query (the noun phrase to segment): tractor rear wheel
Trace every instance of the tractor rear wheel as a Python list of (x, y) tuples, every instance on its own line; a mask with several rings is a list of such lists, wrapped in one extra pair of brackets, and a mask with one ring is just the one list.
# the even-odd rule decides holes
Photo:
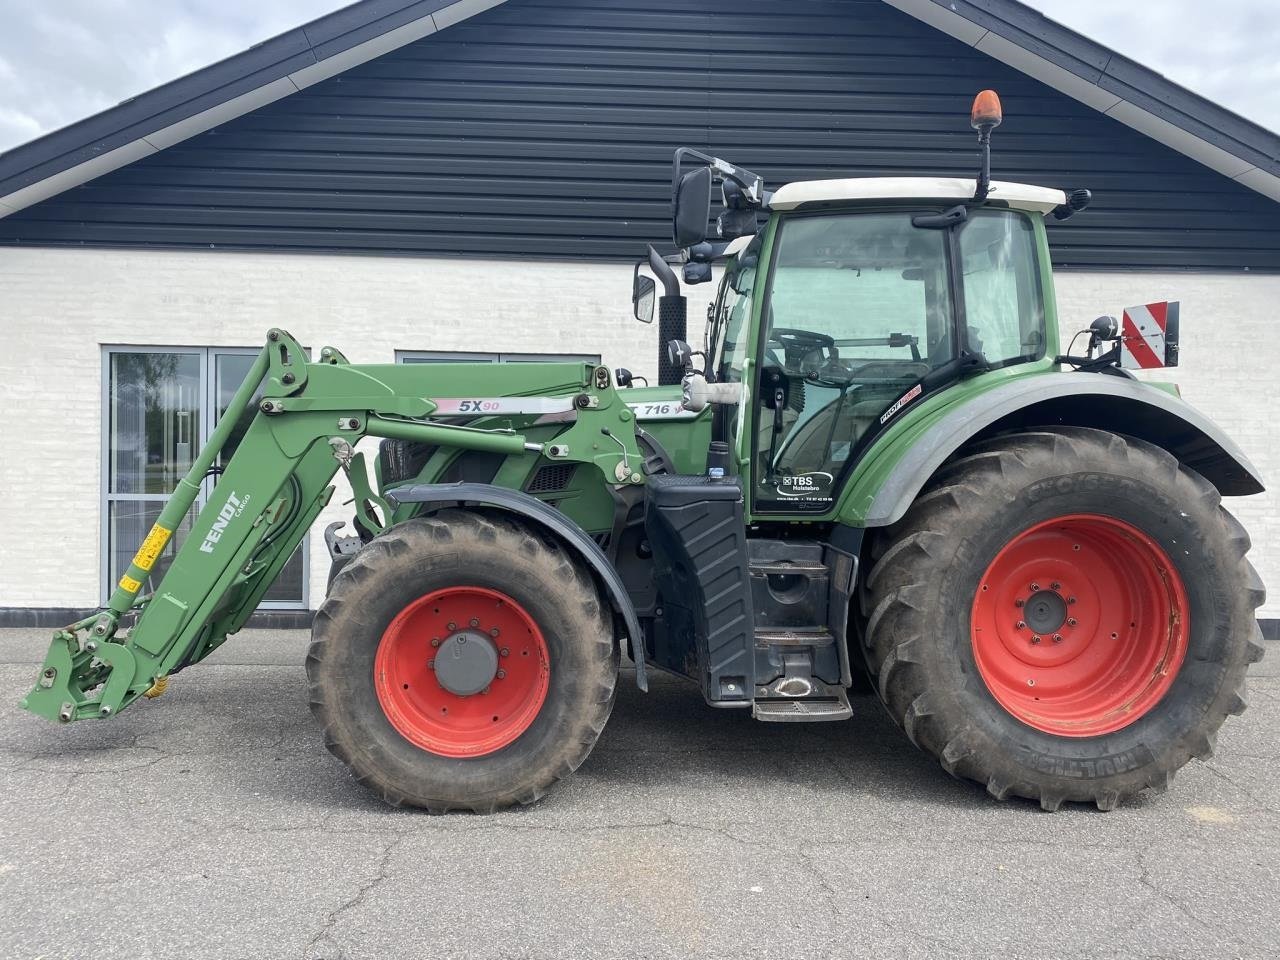
[(995, 797), (1023, 796), (1052, 811), (1064, 801), (1091, 801), (1104, 810), (1147, 787), (1161, 788), (1191, 757), (1208, 758), (1225, 717), (1243, 711), (1246, 667), (1263, 655), (1254, 610), (1265, 599), (1262, 584), (1245, 556), (1250, 544), (1245, 530), (1221, 506), (1217, 489), (1157, 446), (1102, 431), (1080, 428), (1055, 428), (998, 437), (946, 467), (880, 545), (864, 591), (866, 656), (884, 704), (914, 743), (940, 760), (947, 772), (982, 783)]
[(438, 813), (458, 807), (483, 812), (537, 800), (553, 782), (575, 771), (590, 752), (612, 709), (619, 658), (607, 610), (589, 576), (557, 545), (541, 540), (514, 520), (462, 510), (447, 510), (428, 518), (410, 519), (372, 541), (335, 577), (326, 601), (317, 614), (307, 663), (312, 708), (322, 727), (327, 747), (349, 766), (357, 779), (394, 805), (421, 806)]

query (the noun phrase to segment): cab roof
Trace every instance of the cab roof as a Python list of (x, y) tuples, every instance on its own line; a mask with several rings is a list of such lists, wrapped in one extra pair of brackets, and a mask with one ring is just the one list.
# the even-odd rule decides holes
[[(976, 180), (960, 178), (901, 177), (872, 177), (825, 180), (801, 181), (786, 184), (774, 192), (768, 204), (769, 210), (786, 211), (812, 205), (850, 203), (862, 201), (893, 201), (908, 200), (960, 202), (972, 198), (976, 189)], [(1011, 208), (1046, 214), (1066, 202), (1065, 191), (1031, 185), (999, 181), (991, 181), (988, 199)]]

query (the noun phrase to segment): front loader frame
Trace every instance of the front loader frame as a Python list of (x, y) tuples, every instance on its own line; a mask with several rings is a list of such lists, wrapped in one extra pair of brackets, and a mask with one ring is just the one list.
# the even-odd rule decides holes
[[(274, 328), (242, 385), (169, 500), (102, 612), (56, 631), (36, 684), (21, 704), (34, 714), (61, 721), (110, 716), (148, 692), (159, 693), (166, 678), (209, 654), (242, 627), (335, 490), (331, 482), (339, 469), (347, 471), (356, 497), (358, 522), (370, 533), (381, 532), (390, 518), (386, 503), (372, 493), (361, 455), (352, 449), (362, 436), (412, 440), (452, 448), (593, 464), (613, 487), (643, 484), (632, 412), (617, 395), (607, 368), (581, 363), (522, 365), (502, 371), (502, 397), (475, 399), (475, 370), (457, 366), (352, 365), (336, 350), (326, 346), (314, 364), (290, 334)], [(199, 515), (153, 593), (140, 595), (169, 539), (191, 511), (201, 483), (215, 466), (238, 420), (252, 403), (258, 412), (221, 474), (214, 494)], [(528, 442), (522, 433), (553, 407), (571, 415), (550, 444)], [(466, 413), (493, 413), (482, 428), (449, 421)], [(122, 630), (122, 619), (132, 612), (138, 618), (130, 630)]]

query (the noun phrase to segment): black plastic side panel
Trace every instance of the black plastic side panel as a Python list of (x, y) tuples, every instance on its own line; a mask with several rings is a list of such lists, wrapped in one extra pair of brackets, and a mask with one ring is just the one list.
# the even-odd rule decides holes
[(648, 479), (646, 506), (646, 530), (654, 552), (654, 574), (661, 596), (662, 615), (656, 619), (655, 660), (668, 668), (698, 680), (707, 701), (714, 705), (749, 706), (754, 692), (754, 628), (747, 554), (743, 493), (738, 478), (715, 480), (698, 476), (655, 476)]
[(830, 576), (828, 609), (829, 613), (828, 625), (836, 639), (836, 646), (840, 659), (841, 681), (847, 688), (852, 682), (849, 645), (854, 640), (848, 635), (850, 606), (858, 582), (859, 562), (864, 534), (864, 529), (837, 525), (833, 530), (826, 547), (826, 562), (831, 572)]
[(458, 483), (454, 484), (418, 484), (387, 491), (386, 498), (395, 506), (406, 503), (463, 504), (471, 503), (492, 506), (518, 514), (542, 525), (573, 549), (590, 567), (606, 588), (615, 611), (623, 618), (631, 644), (631, 655), (635, 665), (639, 689), (647, 691), (644, 634), (623, 582), (614, 567), (595, 541), (562, 513), (525, 493), (481, 483)]

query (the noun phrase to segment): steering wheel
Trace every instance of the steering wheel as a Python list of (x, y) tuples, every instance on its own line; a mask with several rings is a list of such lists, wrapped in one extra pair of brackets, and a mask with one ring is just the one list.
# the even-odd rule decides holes
[[(769, 333), (769, 340), (777, 342), (783, 346), (787, 366), (799, 368), (803, 360), (815, 353), (819, 354), (820, 363), (813, 365), (814, 369), (831, 364), (839, 359), (839, 353), (834, 338), (826, 334), (795, 328), (774, 327)], [(826, 357), (822, 357), (822, 351), (826, 351)]]

